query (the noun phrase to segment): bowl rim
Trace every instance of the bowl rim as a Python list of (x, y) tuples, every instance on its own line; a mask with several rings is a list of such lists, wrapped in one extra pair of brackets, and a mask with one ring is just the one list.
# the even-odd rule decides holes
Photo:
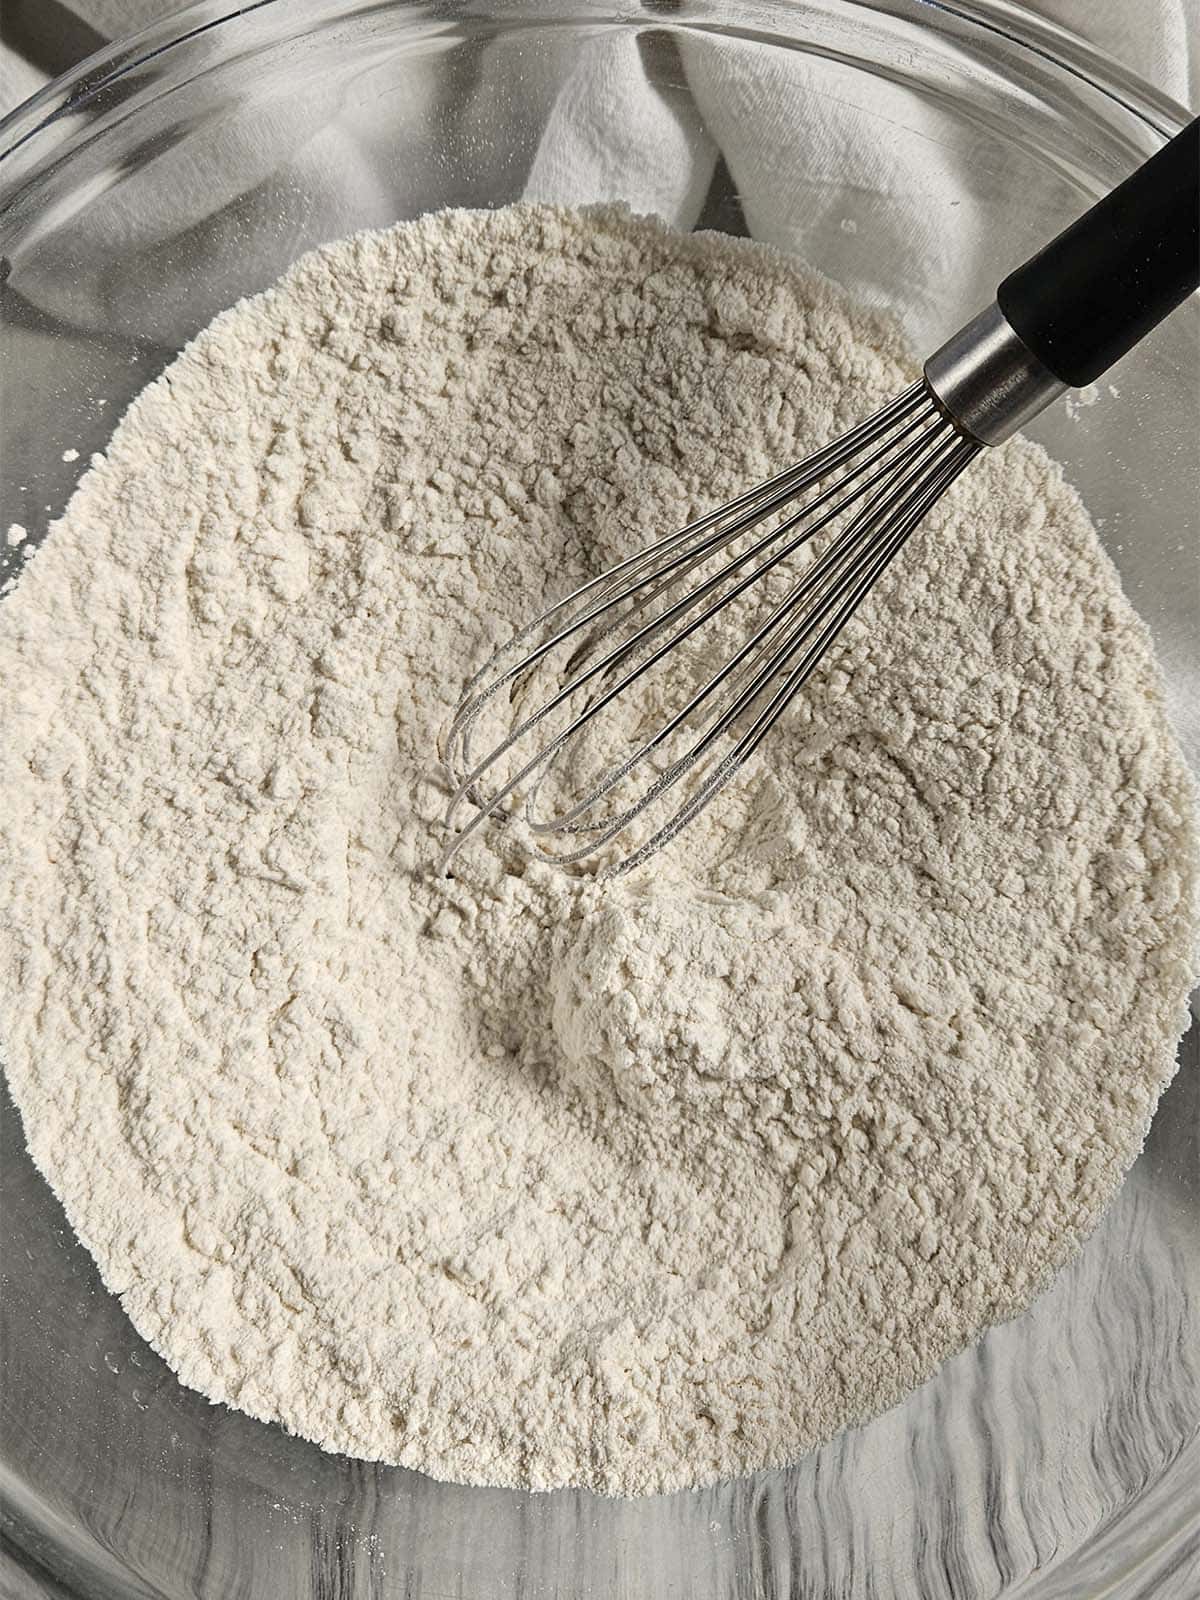
[[(982, 35), (995, 34), (1045, 67), (1079, 79), (1166, 140), (1190, 121), (1191, 114), (1184, 106), (1068, 28), (1042, 18), (1012, 0), (843, 0), (844, 4), (875, 13), (908, 18), (936, 28), (939, 16)], [(152, 60), (235, 21), (275, 8), (297, 16), (294, 0), (254, 0), (235, 6), (228, 0), (191, 0), (190, 4), (100, 48), (0, 118), (0, 177), (6, 160), (54, 124), (86, 110), (100, 92)], [(520, 0), (504, 12), (505, 23), (572, 21), (536, 0)], [(597, 19), (625, 27), (642, 19), (612, 0), (596, 0)], [(379, 8), (378, 0), (331, 0), (327, 8), (342, 17)], [(469, 0), (453, 0), (445, 7), (446, 21), (471, 14)], [(804, 10), (801, 0), (771, 0), (781, 13)], [(425, 0), (393, 0), (394, 9), (419, 12)], [(690, 19), (685, 8), (672, 12), (672, 27), (687, 28)], [(313, 9), (312, 22), (318, 22), (325, 6)], [(582, 14), (590, 0), (575, 1)], [(645, 22), (656, 20), (647, 4)]]

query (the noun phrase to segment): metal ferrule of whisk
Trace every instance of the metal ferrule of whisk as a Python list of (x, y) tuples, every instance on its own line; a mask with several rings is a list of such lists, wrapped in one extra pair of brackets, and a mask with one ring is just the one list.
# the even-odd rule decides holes
[(929, 389), (960, 431), (983, 445), (994, 446), (1004, 442), (1066, 391), (1069, 385), (1058, 379), (1023, 342), (995, 301), (951, 337), (924, 364), (924, 376)]
[(521, 628), (469, 682), (440, 748), (451, 787), (445, 822), (453, 830), (468, 807), (475, 811), (445, 847), (442, 868), (488, 818), (520, 811), (537, 850), (565, 866), (595, 857), (604, 875), (629, 871), (676, 836), (751, 758), (923, 520), (980, 450), (1003, 442), (1069, 388), (1091, 383), (1200, 284), (1200, 121), (1194, 121), (1127, 179), (998, 286), (996, 299), (928, 358), (921, 379), (843, 436), (590, 579)]

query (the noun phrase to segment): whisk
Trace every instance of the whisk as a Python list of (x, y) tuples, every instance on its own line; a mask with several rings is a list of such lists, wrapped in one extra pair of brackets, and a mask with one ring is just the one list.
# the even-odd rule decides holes
[[(487, 818), (522, 810), (537, 852), (566, 866), (599, 855), (605, 877), (632, 870), (676, 836), (752, 756), (931, 508), (983, 448), (1001, 443), (1068, 389), (1091, 383), (1200, 285), (1200, 119), (1194, 120), (1135, 173), (1000, 284), (994, 301), (925, 361), (922, 378), (848, 433), (586, 582), (521, 628), (468, 682), (440, 752), (452, 780), (446, 826), (469, 804), (475, 812), (447, 843), (442, 869)], [(475, 755), (481, 728), (490, 730), (487, 753)], [(818, 534), (828, 535), (818, 555), (811, 544)]]

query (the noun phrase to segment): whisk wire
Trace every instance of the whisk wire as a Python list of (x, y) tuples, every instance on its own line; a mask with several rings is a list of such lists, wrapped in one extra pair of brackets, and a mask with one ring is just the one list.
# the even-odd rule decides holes
[[(934, 484), (905, 516), (902, 525), (798, 664), (791, 672), (755, 721), (707, 779), (673, 816), (610, 872), (615, 875), (631, 871), (664, 846), (706, 806), (756, 750), (868, 592), (916, 528), (927, 511), (981, 448), (973, 441), (963, 439), (947, 459)], [(565, 865), (580, 859), (615, 836), (617, 830), (578, 853), (561, 857)], [(645, 805), (652, 804), (666, 786), (645, 796)]]
[[(703, 808), (756, 749), (926, 513), (980, 447), (950, 424), (924, 384), (918, 382), (845, 436), (583, 584), (518, 632), (471, 678), (443, 743), (443, 757), (454, 778), (446, 824), (467, 800), (477, 811), (449, 842), (441, 863), (445, 868), (466, 839), (521, 795), (533, 836), (585, 836), (587, 842), (573, 849), (541, 852), (567, 866), (601, 850), (695, 769), (699, 780), (670, 816), (606, 874), (629, 871), (664, 844)], [(849, 519), (733, 652), (624, 758), (611, 761), (583, 796), (547, 817), (537, 814), (545, 780), (586, 729), (652, 671), (818, 535), (848, 515)], [(485, 708), (507, 687), (510, 703), (527, 692), (536, 669), (570, 644), (558, 686), (478, 761), (471, 759), (472, 736)], [(595, 820), (600, 803), (696, 719), (700, 725), (694, 740), (615, 813)], [(518, 747), (564, 708), (567, 725), (548, 732), (524, 761)], [(824, 483), (817, 494), (753, 538), (753, 528), (776, 518), (812, 487)], [(510, 753), (517, 753), (516, 769), (484, 785), (486, 776)], [(705, 762), (727, 736), (734, 742), (708, 771)], [(687, 587), (689, 578), (716, 558), (719, 567)], [(685, 591), (656, 610), (658, 600)]]
[[(927, 446), (930, 433), (921, 436), (836, 503), (818, 522), (811, 524), (676, 633), (666, 639), (632, 671), (593, 700), (570, 725), (533, 754), (494, 795), (484, 798), (478, 792), (479, 779), (524, 737), (595, 679), (601, 679), (637, 650), (638, 646), (677, 620), (722, 583), (736, 569), (799, 525), (813, 509), (842, 491), (849, 480), (893, 450), (915, 425), (911, 422), (866, 461), (726, 565), (720, 571), (583, 672), (575, 675), (493, 749), (485, 760), (470, 768), (450, 800), (447, 822), (463, 799), (472, 799), (479, 812), (451, 848), (476, 829), (542, 766), (548, 764), (566, 741), (574, 737), (647, 672), (741, 594), (902, 465)], [(459, 742), (465, 764), (470, 762), (470, 735), (473, 719), (500, 686), (499, 682), (480, 697), (471, 715), (460, 717)], [(509, 682), (533, 668), (544, 653), (533, 653), (503, 676)], [(632, 768), (645, 750), (626, 763), (602, 787), (605, 794)], [(592, 647), (627, 621), (633, 607), (591, 641)], [(678, 716), (650, 742), (649, 749), (657, 747), (682, 721)], [(711, 681), (696, 703), (725, 679), (728, 668)], [(736, 666), (758, 642), (756, 637), (729, 665)], [(555, 636), (562, 641), (580, 624), (575, 622)], [(927, 423), (933, 414), (919, 411), (919, 419)], [(673, 587), (678, 578), (658, 588)]]
[[(608, 603), (610, 596), (637, 581), (637, 573), (644, 567), (661, 573), (660, 559), (719, 523), (724, 524), (714, 543), (727, 542), (816, 483), (919, 407), (922, 415), (916, 421), (927, 420), (937, 409), (923, 384), (916, 382), (875, 415), (820, 451), (709, 512), (583, 584), (553, 604), (507, 641), (465, 684), (463, 696), (443, 742), (443, 757), (465, 722), (473, 718), (482, 705), (516, 677), (528, 671), (573, 633), (585, 627)], [(587, 595), (594, 595), (590, 606), (573, 619), (569, 627), (551, 635), (510, 668), (496, 676), (481, 696), (475, 689), (496, 672), (499, 661)], [(746, 519), (732, 531), (728, 518), (747, 512)]]
[[(644, 580), (656, 586), (574, 651), (563, 671), (569, 680), (534, 713), (512, 729), (507, 738), (476, 766), (470, 764), (470, 731), (481, 709), (501, 688), (528, 673), (557, 646), (610, 609), (614, 603), (605, 596), (619, 586), (609, 585), (586, 611), (497, 677), (484, 693), (464, 702), (451, 727), (442, 758), (448, 759), (457, 738), (468, 773), (451, 799), (447, 821), (463, 799), (472, 798), (477, 780), (517, 742), (591, 681), (612, 671), (654, 633), (668, 627), (720, 587), (733, 571), (756, 557), (801, 524), (814, 510), (838, 496), (854, 478), (859, 477), (890, 454), (915, 427), (928, 424), (934, 415), (932, 403), (882, 446), (795, 514), (729, 561), (726, 565), (583, 672), (574, 672), (581, 659), (665, 591), (676, 586), (719, 547), (731, 542), (794, 497), (794, 491), (771, 497), (695, 549), (644, 579), (633, 578), (620, 587), (622, 605)], [(920, 439), (834, 504), (832, 508), (659, 648), (607, 695), (593, 704), (566, 736), (579, 730), (667, 654), (754, 583), (784, 561), (920, 448)], [(561, 608), (560, 604), (543, 614), (543, 620)]]
[[(931, 492), (920, 493), (918, 484), (909, 483), (907, 499), (893, 492), (881, 504), (863, 512), (855, 543), (860, 546), (880, 515), (900, 514), (895, 531), (881, 548), (864, 548), (813, 613), (805, 615), (755, 671), (749, 687), (715, 718), (694, 745), (659, 776), (649, 791), (595, 832), (600, 835), (582, 850), (554, 856), (567, 865), (602, 847), (700, 761), (711, 746), (737, 723), (770, 686), (838, 601), (842, 602), (765, 710), (694, 797), (638, 850), (637, 860), (653, 852), (693, 817), (754, 751), (807, 678), (932, 503), (976, 451), (968, 444), (965, 449), (952, 442), (940, 455)], [(663, 737), (664, 729), (571, 810), (549, 822), (529, 822), (534, 833), (586, 832), (574, 819), (597, 803)], [(792, 593), (760, 629), (752, 645), (758, 643), (783, 614), (793, 613), (805, 596)], [(730, 662), (671, 722), (680, 727), (710, 689), (717, 686), (733, 667)], [(619, 870), (629, 870), (637, 863), (633, 857)]]
[[(726, 713), (717, 716), (691, 750), (670, 770), (683, 771), (738, 718), (776, 669), (777, 653), (760, 666), (754, 655), (775, 629), (826, 582), (844, 564), (870, 530), (878, 516), (896, 500), (898, 491), (876, 494), (770, 613), (761, 625), (671, 719), (663, 724), (636, 752), (613, 770), (589, 796), (552, 823), (529, 822), (533, 832), (583, 831), (574, 820), (606, 794), (643, 759), (681, 728), (708, 698), (730, 680), (730, 691), (738, 696)], [(709, 610), (713, 613), (793, 551), (801, 541), (792, 541)], [(583, 718), (560, 735), (559, 744), (565, 743), (581, 727)], [(657, 654), (673, 649), (686, 636), (682, 633), (667, 642)], [(638, 802), (614, 824), (621, 827), (640, 806)], [(752, 672), (751, 687), (743, 693), (736, 693)], [(820, 619), (819, 613), (805, 622), (806, 628)]]
[[(729, 573), (747, 563), (780, 538), (789, 533), (817, 509), (833, 500), (855, 479), (861, 477), (895, 450), (903, 438), (932, 420), (932, 407), (929, 412), (918, 412), (900, 431), (795, 513), (741, 553), (671, 610), (655, 620), (658, 627), (666, 624), (714, 591)], [(675, 556), (669, 564), (656, 570), (653, 587), (624, 612), (620, 622), (626, 622), (652, 604), (659, 594), (678, 585), (719, 549), (734, 544), (749, 529), (775, 514), (794, 499), (798, 490), (791, 488), (766, 497), (682, 556)], [(884, 473), (882, 468), (813, 525), (778, 558), (783, 559), (838, 517)], [(563, 669), (569, 673), (598, 641), (584, 638)], [(636, 636), (624, 646), (624, 653), (631, 653), (636, 647)], [(600, 615), (607, 607), (598, 601), (592, 615)], [(893, 470), (900, 462), (894, 457), (886, 470)], [(617, 623), (603, 631), (610, 632), (621, 624)], [(725, 597), (735, 599), (740, 589)], [(628, 585), (622, 600), (635, 585)], [(576, 626), (587, 626), (585, 618)]]

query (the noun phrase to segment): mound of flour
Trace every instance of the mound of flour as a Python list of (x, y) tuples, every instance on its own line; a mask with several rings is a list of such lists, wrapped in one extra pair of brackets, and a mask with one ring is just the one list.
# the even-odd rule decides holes
[(433, 877), (444, 797), (433, 749), (466, 675), (517, 620), (578, 578), (818, 444), (884, 400), (911, 377), (898, 334), (762, 248), (609, 214), (523, 209), (434, 216), (310, 254), (276, 287), (222, 315), (136, 400), (0, 612), (0, 1040), (32, 1153), (139, 1330), (196, 1389), (335, 1449), (483, 1484), (659, 1491), (783, 1462), (899, 1398), (990, 1323), (1020, 1311), (1082, 1242), (1136, 1154), (1172, 1062), (1196, 948), (1196, 838), (1191, 789), (1164, 715), (1152, 650), (1074, 493), (1045, 454), (1021, 441), (981, 458), (931, 518), (758, 757), (694, 828), (637, 875), (606, 885), (531, 861), (517, 826), (472, 840), (450, 881)]

